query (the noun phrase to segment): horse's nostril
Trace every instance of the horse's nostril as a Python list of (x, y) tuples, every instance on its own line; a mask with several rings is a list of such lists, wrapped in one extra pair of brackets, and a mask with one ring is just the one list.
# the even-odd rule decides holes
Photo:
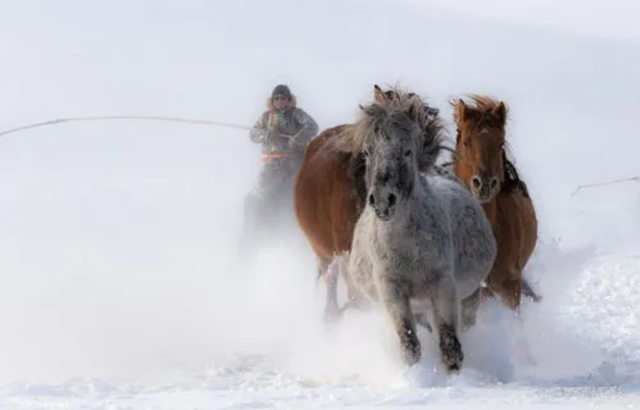
[(371, 193), (368, 197), (368, 201), (371, 206), (373, 206), (375, 203), (374, 195), (372, 194)]
[(492, 178), (490, 185), (491, 189), (495, 189), (497, 187), (498, 183), (498, 179), (494, 177), (495, 178)]
[(395, 194), (391, 193), (390, 193), (388, 198), (389, 206), (392, 207), (396, 204), (397, 199)]
[(482, 183), (479, 177), (475, 176), (473, 176), (471, 180), (473, 186), (477, 189), (481, 187), (482, 185)]

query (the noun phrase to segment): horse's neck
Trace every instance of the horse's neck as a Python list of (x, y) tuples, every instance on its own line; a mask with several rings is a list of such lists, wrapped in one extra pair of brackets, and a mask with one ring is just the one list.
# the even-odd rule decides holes
[(455, 175), (463, 181), (468, 181), (471, 179), (471, 173), (466, 167), (462, 166), (462, 164), (458, 157), (459, 156), (455, 156), (452, 164), (451, 167)]
[(420, 212), (423, 203), (433, 203), (436, 198), (434, 189), (430, 184), (427, 175), (421, 173), (417, 173), (412, 192), (405, 204), (406, 208), (405, 213), (409, 216), (414, 213)]
[(498, 212), (498, 207), (499, 209), (498, 203), (501, 199), (502, 193), (498, 193), (490, 202), (484, 203), (482, 205), (483, 210), (489, 221), (492, 226), (495, 226), (497, 222), (499, 213)]

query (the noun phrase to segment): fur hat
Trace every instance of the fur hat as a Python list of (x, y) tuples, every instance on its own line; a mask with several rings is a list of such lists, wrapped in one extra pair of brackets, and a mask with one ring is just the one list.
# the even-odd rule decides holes
[(272, 93), (271, 98), (273, 98), (279, 95), (286, 96), (284, 97), (291, 98), (292, 95), (290, 90), (288, 86), (283, 84), (279, 84), (273, 89)]

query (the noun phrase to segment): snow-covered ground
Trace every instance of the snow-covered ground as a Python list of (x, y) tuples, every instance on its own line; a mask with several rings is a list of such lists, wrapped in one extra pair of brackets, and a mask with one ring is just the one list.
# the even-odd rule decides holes
[(0, 4), (0, 130), (59, 117), (113, 114), (147, 114), (199, 118), (252, 125), (273, 85), (286, 81), (298, 95), (299, 103), (325, 127), (352, 120), (358, 104), (370, 98), (373, 84), (400, 84), (422, 93), (450, 119), (447, 99), (468, 92), (485, 92), (504, 99), (511, 107), (509, 134), (511, 150), (535, 200), (540, 220), (540, 243), (526, 274), (545, 298), (540, 304), (524, 302), (522, 323), (492, 301), (483, 307), (478, 326), (462, 338), (468, 361), (461, 375), (447, 378), (433, 371), (438, 359), (428, 334), (421, 334), (426, 355), (418, 367), (406, 370), (399, 362), (396, 341), (382, 314), (350, 313), (338, 327), (328, 332), (322, 325), (323, 288), (316, 285), (313, 256), (284, 249), (274, 251), (248, 272), (239, 272), (232, 263), (241, 221), (241, 204), (259, 169), (259, 150), (243, 131), (199, 125), (155, 122), (94, 122), (61, 124), (8, 135), (0, 140), (0, 409), (70, 408), (113, 409), (162, 408), (243, 409), (300, 408), (406, 409), (421, 408), (632, 408), (640, 406), (640, 183), (632, 182), (583, 190), (571, 196), (578, 185), (639, 175), (640, 33), (630, 22), (640, 18), (632, 2), (613, 1), (601, 20), (588, 16), (601, 10), (586, 3), (525, 1), (517, 13), (496, 0), (481, 10), (467, 2), (360, 0), (325, 1), (259, 0), (158, 2), (149, 0), (103, 2), (24, 0)]

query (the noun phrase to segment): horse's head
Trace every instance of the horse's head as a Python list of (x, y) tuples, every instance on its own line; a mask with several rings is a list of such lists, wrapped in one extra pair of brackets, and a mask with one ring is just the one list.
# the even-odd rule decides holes
[(469, 188), (474, 196), (483, 203), (491, 201), (500, 190), (504, 179), (504, 165), (505, 131), (508, 109), (504, 102), (495, 100), (485, 96), (474, 95), (470, 104), (466, 103), (461, 99), (452, 103), (457, 130), (457, 135), (455, 161), (456, 172)]
[(359, 150), (365, 157), (366, 164), (365, 179), (367, 190), (367, 204), (373, 208), (377, 216), (382, 220), (390, 220), (398, 205), (411, 195), (419, 171), (432, 166), (439, 151), (441, 140), (439, 132), (426, 132), (428, 128), (426, 124), (427, 119), (425, 103), (415, 94), (396, 91), (384, 92), (375, 85), (375, 102), (362, 108), (362, 115), (355, 125), (354, 139)]

